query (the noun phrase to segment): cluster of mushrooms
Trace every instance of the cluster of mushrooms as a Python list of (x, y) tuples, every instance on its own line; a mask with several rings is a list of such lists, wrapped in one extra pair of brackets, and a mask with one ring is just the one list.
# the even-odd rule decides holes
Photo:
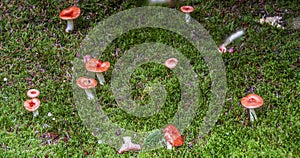
[[(87, 71), (96, 73), (97, 78), (100, 84), (102, 85), (106, 82), (102, 73), (107, 71), (110, 67), (110, 63), (108, 61), (104, 62), (101, 60), (95, 58), (91, 58), (91, 56), (87, 55), (84, 58), (85, 67)], [(164, 137), (166, 141), (167, 148), (171, 149), (174, 147), (182, 146), (184, 143), (184, 139), (177, 128), (173, 124), (169, 124), (163, 129)], [(251, 122), (257, 120), (257, 117), (254, 111), (255, 108), (262, 106), (264, 102), (262, 98), (256, 94), (249, 94), (241, 99), (241, 103), (244, 107), (249, 109), (250, 118)], [(62, 20), (67, 20), (67, 26), (65, 30), (66, 32), (70, 32), (74, 30), (74, 24), (73, 20), (79, 17), (80, 13), (80, 8), (73, 6), (66, 9), (62, 10), (59, 16)], [(77, 79), (77, 84), (80, 88), (84, 89), (89, 99), (93, 99), (95, 98), (90, 89), (95, 88), (98, 84), (97, 80), (83, 76)], [(24, 106), (28, 111), (34, 112), (34, 117), (38, 114), (37, 110), (40, 105), (40, 100), (36, 98), (39, 94), (38, 90), (33, 89), (28, 91), (27, 95), (32, 99), (25, 101)], [(127, 151), (136, 151), (141, 150), (141, 146), (137, 144), (132, 143), (130, 137), (123, 137), (124, 143), (119, 150), (118, 153), (122, 154)], [(226, 47), (229, 43), (243, 35), (244, 31), (240, 30), (232, 35), (226, 39), (224, 44), (219, 47), (219, 52), (222, 53), (227, 52)], [(185, 21), (186, 19), (186, 23), (189, 23), (191, 18), (189, 14), (195, 10), (192, 6), (183, 6), (179, 9), (186, 14)], [(166, 60), (164, 64), (167, 68), (171, 69), (175, 68), (178, 62), (177, 58), (171, 58)]]
[(37, 97), (39, 96), (40, 92), (36, 89), (31, 89), (27, 91), (27, 96), (31, 99), (26, 100), (24, 103), (24, 105), (25, 109), (29, 111), (29, 112), (33, 112), (33, 117), (34, 117), (38, 116), (39, 112), (38, 114), (38, 109), (40, 105), (40, 101)]
[[(102, 85), (105, 83), (105, 79), (103, 75), (103, 72), (107, 72), (110, 67), (110, 63), (107, 61), (104, 62), (95, 58), (93, 58), (89, 55), (85, 55), (83, 59), (83, 61), (85, 65), (86, 70), (92, 72), (96, 73), (96, 75), (98, 79), (100, 84)], [(183, 145), (184, 142), (182, 137), (179, 131), (173, 124), (169, 125), (163, 130), (164, 134), (164, 138), (165, 138), (168, 149), (172, 149), (173, 146), (179, 146)], [(78, 86), (79, 87), (85, 90), (86, 93), (89, 100), (93, 100), (95, 98), (91, 91), (90, 90), (91, 88), (95, 88), (98, 84), (97, 80), (83, 76), (84, 77), (79, 77), (76, 82)], [(123, 137), (124, 143), (119, 150), (118, 153), (122, 154), (123, 153), (129, 151), (137, 151), (141, 150), (141, 146), (139, 144), (135, 144), (131, 142), (131, 137)], [(165, 66), (170, 69), (174, 69), (177, 65), (179, 61), (175, 58), (168, 58), (164, 63)]]
[[(86, 55), (84, 59), (85, 66), (87, 71), (93, 72), (97, 74), (96, 75), (101, 85), (104, 85), (105, 79), (102, 73), (108, 71), (110, 67), (110, 63), (107, 61), (104, 62), (95, 58), (92, 58), (88, 55)], [(90, 90), (91, 88), (95, 88), (98, 84), (98, 82), (93, 78), (89, 78), (84, 76), (79, 78), (78, 78), (76, 83), (80, 88), (84, 89), (87, 95), (89, 100), (93, 100), (95, 98), (91, 91)]]

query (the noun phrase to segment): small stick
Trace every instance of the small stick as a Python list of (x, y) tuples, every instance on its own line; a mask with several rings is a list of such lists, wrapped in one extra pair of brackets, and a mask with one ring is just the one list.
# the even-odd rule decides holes
[(240, 30), (236, 32), (229, 36), (222, 45), (226, 47), (228, 45), (234, 40), (240, 37), (244, 34), (244, 31), (242, 30)]

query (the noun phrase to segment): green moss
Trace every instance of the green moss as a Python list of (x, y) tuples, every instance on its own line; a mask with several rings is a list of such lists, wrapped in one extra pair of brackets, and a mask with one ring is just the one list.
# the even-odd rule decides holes
[[(103, 52), (105, 61), (110, 61), (113, 66), (126, 50), (145, 42), (160, 42), (175, 48), (188, 58), (194, 70), (199, 76), (199, 87), (201, 92), (200, 107), (191, 125), (183, 133), (186, 137), (186, 142), (183, 146), (171, 151), (162, 148), (147, 152), (131, 152), (125, 153), (120, 157), (198, 157), (300, 157), (299, 145), (300, 121), (299, 110), (300, 75), (299, 31), (289, 28), (281, 30), (268, 25), (261, 25), (256, 22), (262, 15), (261, 11), (263, 7), (258, 3), (247, 2), (243, 4), (235, 1), (224, 2), (206, 1), (189, 1), (182, 4), (194, 5), (195, 9), (191, 16), (200, 22), (207, 29), (217, 45), (221, 44), (226, 36), (243, 27), (247, 27), (244, 37), (230, 44), (236, 48), (236, 53), (222, 55), (226, 70), (228, 90), (226, 96), (225, 104), (217, 123), (206, 137), (200, 139), (198, 144), (191, 147), (187, 144), (199, 135), (199, 129), (209, 104), (211, 83), (208, 69), (206, 64), (195, 48), (181, 36), (163, 29), (147, 28), (132, 30), (115, 39)], [(0, 156), (5, 157), (71, 157), (83, 157), (87, 156), (102, 157), (114, 157), (119, 156), (114, 148), (104, 144), (98, 144), (98, 140), (93, 136), (91, 131), (85, 127), (80, 118), (72, 96), (72, 62), (78, 51), (81, 43), (90, 30), (100, 21), (115, 13), (140, 5), (133, 1), (102, 1), (78, 2), (78, 6), (82, 8), (82, 14), (75, 22), (76, 31), (67, 35), (64, 31), (67, 22), (59, 19), (58, 15), (61, 10), (71, 5), (66, 1), (50, 1), (32, 1), (6, 1), (0, 3), (0, 144)], [(110, 88), (111, 72), (105, 73), (107, 84), (97, 90), (101, 105), (111, 120), (124, 128), (139, 131), (147, 131), (164, 127), (166, 123), (176, 112), (177, 104), (180, 100), (180, 93), (178, 80), (174, 74), (162, 65), (155, 63), (143, 65), (134, 71), (130, 81), (132, 98), (142, 105), (150, 101), (149, 93), (144, 89), (159, 83), (167, 87), (167, 100), (160, 113), (150, 118), (139, 118), (129, 115), (114, 105), (114, 97)], [(239, 105), (240, 99), (248, 93), (251, 86), (255, 88), (255, 92), (264, 98), (265, 102), (264, 106), (256, 110), (259, 121), (251, 125), (248, 112)], [(300, 16), (298, 4), (290, 2), (269, 2), (264, 4), (267, 12), (275, 15), (279, 12), (283, 13), (283, 17), (288, 19)], [(26, 91), (31, 88), (35, 88), (41, 91), (39, 98), (42, 103), (38, 117), (33, 118), (32, 113), (26, 111), (23, 106), (23, 102), (27, 99)], [(54, 132), (56, 137), (46, 139), (51, 140), (50, 144), (43, 145), (45, 133)], [(113, 55), (117, 47), (120, 49), (119, 55)]]

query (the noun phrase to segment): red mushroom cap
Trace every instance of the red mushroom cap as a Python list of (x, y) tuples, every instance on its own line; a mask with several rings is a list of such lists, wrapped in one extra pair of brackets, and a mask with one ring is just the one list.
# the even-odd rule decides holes
[(90, 59), (86, 64), (86, 67), (87, 71), (96, 72), (104, 72), (108, 70), (110, 66), (110, 63), (108, 62), (103, 62), (100, 60), (94, 58)]
[(164, 64), (165, 66), (171, 69), (175, 68), (178, 62), (179, 61), (175, 58), (171, 58), (167, 60), (166, 60)]
[(220, 53), (224, 53), (228, 51), (227, 50), (225, 46), (223, 45), (221, 45), (218, 49), (218, 50)]
[(27, 91), (27, 96), (30, 98), (35, 98), (39, 96), (40, 92), (36, 89), (31, 89)]
[(77, 84), (80, 88), (85, 89), (93, 88), (97, 86), (97, 81), (95, 79), (91, 78), (84, 77), (80, 77), (79, 79), (78, 77), (76, 84), (77, 82)]
[(167, 141), (173, 146), (182, 146), (184, 144), (184, 140), (179, 131), (173, 124), (169, 124), (168, 126), (164, 128), (163, 133), (164, 131), (164, 137), (166, 140)]
[(194, 8), (191, 6), (183, 6), (179, 9), (183, 12), (186, 13), (190, 13), (194, 11)]
[(78, 18), (80, 14), (80, 8), (76, 7), (77, 6), (73, 6), (68, 8), (67, 8), (61, 11), (60, 15), (59, 16), (61, 19), (66, 20), (70, 20)]
[(264, 104), (263, 98), (256, 94), (248, 94), (248, 95), (242, 98), (241, 100), (241, 104), (246, 108), (252, 109), (257, 108), (258, 108)]
[(40, 105), (40, 100), (38, 98), (35, 98), (27, 100), (24, 102), (24, 105), (25, 109), (26, 109), (31, 112), (32, 112), (38, 109)]

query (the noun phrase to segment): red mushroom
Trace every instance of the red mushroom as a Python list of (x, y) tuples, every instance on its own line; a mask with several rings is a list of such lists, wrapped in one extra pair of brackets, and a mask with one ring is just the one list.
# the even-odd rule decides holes
[(264, 103), (263, 98), (256, 94), (248, 94), (248, 95), (244, 97), (241, 99), (241, 103), (245, 108), (249, 109), (250, 117), (250, 121), (252, 122), (258, 119), (257, 118), (255, 111), (253, 110), (256, 108), (257, 108), (261, 107)]
[(219, 48), (218, 51), (221, 53), (223, 53), (227, 52), (226, 46), (222, 44)]
[(182, 6), (180, 9), (182, 12), (186, 14), (185, 20), (186, 18), (186, 23), (190, 22), (191, 16), (190, 18), (190, 13), (194, 11), (194, 8), (191, 6)]
[(136, 151), (141, 150), (141, 146), (139, 144), (135, 144), (131, 142), (131, 137), (123, 137), (124, 142), (118, 152), (119, 153), (121, 154), (127, 151)]
[(92, 92), (88, 89), (93, 88), (97, 86), (97, 81), (95, 79), (91, 78), (84, 77), (80, 77), (79, 79), (78, 77), (76, 84), (77, 82), (77, 84), (80, 88), (84, 89), (88, 97), (88, 99), (94, 99), (94, 94), (93, 96)]
[(31, 112), (33, 112), (33, 116), (36, 117), (39, 113), (38, 114), (38, 109), (40, 105), (40, 100), (38, 98), (35, 98), (27, 100), (24, 102), (24, 105), (25, 109), (26, 109)]
[(175, 58), (169, 58), (169, 59), (165, 61), (164, 65), (169, 68), (171, 69), (175, 68), (178, 62), (179, 61)]
[(164, 131), (164, 137), (167, 142), (167, 147), (168, 149), (172, 149), (172, 147), (182, 146), (184, 144), (184, 140), (179, 131), (173, 124), (169, 124), (168, 126), (164, 128), (163, 133)]
[(87, 71), (94, 72), (95, 72), (99, 81), (99, 83), (103, 85), (105, 81), (104, 77), (102, 73), (103, 72), (108, 71), (108, 70), (110, 67), (110, 63), (106, 61), (107, 62), (101, 62), (103, 61), (93, 58), (91, 59), (86, 63), (86, 67)]
[(30, 98), (35, 98), (39, 96), (40, 92), (36, 89), (31, 89), (27, 91), (27, 96)]
[(71, 7), (70, 7), (66, 9), (62, 10), (59, 16), (62, 20), (67, 20), (67, 26), (65, 30), (67, 32), (73, 31), (74, 27), (74, 23), (73, 20), (79, 17), (80, 13), (80, 8), (76, 7), (77, 6), (73, 6)]

